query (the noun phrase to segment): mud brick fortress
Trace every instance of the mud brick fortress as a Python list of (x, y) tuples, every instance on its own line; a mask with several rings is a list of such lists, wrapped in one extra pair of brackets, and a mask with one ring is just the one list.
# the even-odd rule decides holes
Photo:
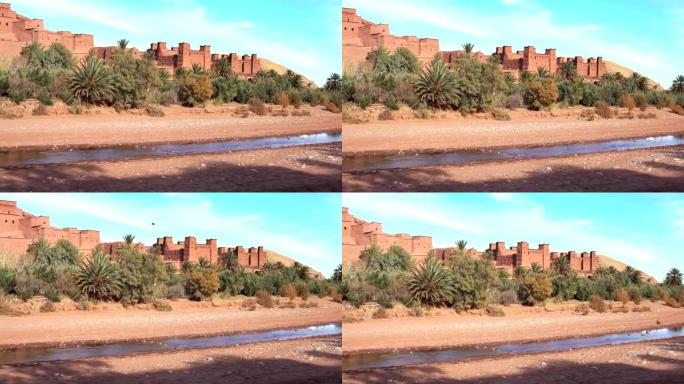
[[(432, 238), (428, 236), (413, 236), (406, 234), (387, 234), (382, 231), (382, 224), (375, 222), (367, 222), (352, 215), (347, 208), (342, 208), (342, 224), (343, 262), (348, 265), (358, 260), (362, 252), (376, 244), (383, 252), (394, 246), (400, 246), (415, 258), (419, 260), (426, 258), (430, 252), (435, 257), (444, 261), (453, 254), (456, 248), (432, 248)], [(512, 274), (514, 268), (519, 266), (530, 268), (535, 262), (545, 269), (551, 268), (553, 260), (560, 258), (568, 258), (572, 269), (584, 275), (589, 276), (599, 267), (599, 258), (596, 252), (586, 252), (579, 254), (573, 251), (563, 253), (557, 252), (550, 252), (549, 244), (540, 244), (538, 249), (530, 249), (529, 244), (525, 242), (519, 242), (516, 247), (506, 248), (504, 241), (490, 244), (488, 250), (493, 256), (496, 267)], [(469, 257), (480, 258), (486, 253), (470, 249), (465, 251)]]
[[(88, 256), (99, 246), (105, 254), (114, 255), (124, 246), (124, 242), (100, 243), (100, 232), (96, 230), (81, 230), (74, 228), (56, 228), (50, 225), (50, 217), (42, 216), (35, 216), (18, 208), (16, 202), (0, 200), (0, 254), (25, 254), (30, 245), (42, 238), (48, 241), (49, 245), (54, 245), (60, 240), (67, 240), (76, 246), (83, 255)], [(138, 243), (131, 246), (141, 252), (149, 252), (153, 247), (159, 251), (164, 263), (173, 264), (179, 267), (184, 261), (198, 262), (202, 257), (213, 263), (218, 263), (220, 255), (232, 252), (236, 255), (238, 264), (249, 270), (255, 271), (260, 269), (268, 262), (268, 256), (263, 247), (245, 249), (241, 246), (230, 248), (217, 246), (217, 239), (208, 239), (205, 244), (198, 244), (195, 237), (186, 237), (184, 241), (175, 243), (171, 237), (157, 238), (156, 244), (151, 247)]]
[[(85, 58), (92, 52), (101, 58), (109, 58), (119, 48), (115, 47), (95, 47), (93, 35), (85, 34), (74, 34), (70, 32), (54, 32), (45, 29), (43, 20), (29, 18), (18, 14), (12, 10), (10, 3), (0, 3), (0, 58), (4, 57), (12, 59), (20, 56), (22, 48), (35, 42), (46, 48), (55, 43), (63, 44), (79, 60)], [(231, 66), (233, 73), (245, 78), (250, 78), (261, 69), (260, 61), (256, 54), (239, 56), (235, 53), (224, 55), (211, 53), (211, 47), (207, 45), (201, 46), (199, 50), (192, 50), (189, 43), (182, 43), (168, 50), (165, 42), (152, 43), (148, 51), (155, 59), (159, 68), (171, 73), (180, 68), (192, 69), (193, 65), (198, 65), (206, 70), (210, 70), (215, 62), (223, 58), (227, 58)], [(135, 57), (142, 58), (145, 53), (133, 48), (129, 50)]]
[(60, 240), (67, 240), (76, 246), (82, 253), (89, 254), (100, 242), (100, 232), (93, 230), (81, 230), (74, 228), (58, 228), (51, 226), (49, 217), (43, 216), (35, 216), (18, 208), (16, 202), (0, 200), (0, 253), (13, 254), (25, 254), (29, 246), (42, 237), (52, 246)]
[[(414, 36), (399, 36), (391, 35), (389, 24), (376, 24), (358, 16), (355, 9), (342, 8), (343, 32), (343, 60), (346, 66), (364, 62), (368, 54), (380, 47), (384, 47), (390, 52), (394, 52), (400, 48), (406, 48), (418, 57), (419, 61), (425, 65), (437, 55), (445, 62), (453, 63), (465, 52), (461, 50), (447, 51), (440, 51), (440, 40), (428, 38), (418, 38)], [(496, 48), (496, 52), (489, 56), (481, 52), (471, 53), (482, 62), (486, 62), (490, 56), (497, 58), (504, 72), (511, 74), (514, 78), (519, 79), (522, 72), (527, 71), (535, 73), (542, 68), (553, 74), (557, 74), (560, 64), (567, 62), (573, 63), (578, 73), (587, 81), (596, 82), (606, 73), (606, 64), (602, 57), (585, 59), (579, 55), (573, 58), (556, 57), (556, 49), (547, 49), (542, 53), (537, 53), (535, 47), (529, 46), (520, 51), (513, 52), (511, 45)]]
[(94, 39), (93, 35), (83, 34), (74, 34), (70, 32), (61, 31), (57, 32), (50, 31), (45, 29), (43, 20), (37, 19), (31, 19), (18, 14), (12, 10), (10, 3), (0, 3), (0, 56), (13, 57), (19, 56), (22, 48), (34, 42), (38, 43), (47, 48), (54, 43), (60, 43), (67, 47), (75, 57), (80, 58), (86, 57), (94, 46)]

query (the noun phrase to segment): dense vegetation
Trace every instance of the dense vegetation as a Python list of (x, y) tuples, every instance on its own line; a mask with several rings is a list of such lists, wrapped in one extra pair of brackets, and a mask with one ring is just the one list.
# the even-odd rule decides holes
[(429, 254), (426, 259), (415, 264), (408, 253), (400, 247), (393, 247), (383, 253), (376, 245), (364, 251), (359, 261), (350, 266), (342, 279), (342, 293), (347, 301), (357, 307), (369, 302), (376, 302), (384, 308), (390, 308), (399, 302), (410, 308), (429, 307), (449, 307), (459, 311), (487, 307), (491, 304), (509, 305), (517, 302), (526, 305), (542, 304), (550, 299), (561, 301), (571, 300), (588, 301), (593, 299), (623, 301), (625, 297), (639, 305), (642, 299), (661, 300), (672, 306), (684, 305), (684, 288), (682, 284), (682, 274), (676, 269), (671, 269), (662, 285), (643, 281), (641, 272), (630, 267), (621, 272), (613, 267), (598, 268), (590, 280), (571, 269), (568, 258), (555, 259), (551, 270), (545, 270), (535, 263), (530, 268), (516, 267), (511, 277), (504, 271), (496, 269), (491, 253), (487, 252), (480, 260), (469, 256), (465, 241), (458, 241), (455, 252), (443, 262)]
[(342, 102), (339, 90), (341, 77), (334, 73), (323, 88), (318, 89), (306, 87), (302, 75), (289, 71), (282, 75), (272, 71), (259, 71), (250, 82), (239, 78), (231, 69), (227, 59), (218, 60), (209, 72), (197, 65), (190, 70), (181, 68), (172, 76), (165, 71), (158, 69), (150, 53), (146, 53), (143, 58), (136, 58), (127, 47), (128, 41), (121, 40), (116, 51), (108, 59), (101, 59), (92, 54), (79, 64), (62, 44), (54, 44), (46, 49), (35, 43), (24, 48), (19, 59), (8, 68), (0, 68), (0, 97), (7, 97), (17, 103), (30, 98), (38, 99), (45, 107), (51, 105), (58, 99), (70, 105), (73, 112), (78, 113), (82, 106), (95, 105), (112, 106), (118, 110), (134, 108), (149, 108), (155, 112), (155, 105), (166, 105), (179, 104), (192, 107), (210, 102), (221, 103), (237, 102), (243, 104), (260, 102), (299, 107), (303, 103), (322, 105), (333, 111), (339, 110)]
[(535, 73), (524, 72), (518, 80), (503, 72), (495, 55), (482, 63), (472, 52), (472, 45), (468, 44), (464, 52), (455, 63), (444, 63), (437, 57), (422, 71), (417, 59), (408, 49), (401, 48), (392, 54), (382, 47), (369, 54), (365, 62), (354, 68), (345, 72), (341, 82), (341, 91), (345, 102), (351, 102), (364, 109), (374, 103), (384, 104), (388, 111), (398, 110), (402, 103), (416, 110), (416, 116), (425, 116), (425, 109), (447, 109), (460, 111), (463, 115), (478, 112), (491, 112), (498, 118), (506, 119), (507, 114), (499, 109), (524, 107), (534, 110), (546, 109), (555, 104), (561, 107), (581, 105), (591, 107), (603, 102), (609, 107), (626, 107), (631, 111), (635, 108), (645, 109), (650, 105), (659, 108), (670, 107), (674, 113), (684, 113), (684, 76), (677, 77), (669, 91), (651, 89), (647, 78), (636, 73), (628, 78), (619, 73), (605, 75), (595, 84), (585, 82), (571, 63), (560, 64), (559, 73), (553, 75), (542, 69)]
[(64, 296), (86, 305), (89, 300), (119, 302), (125, 305), (148, 303), (156, 303), (160, 300), (186, 298), (193, 300), (209, 299), (218, 294), (224, 297), (242, 295), (249, 296), (270, 295), (307, 298), (311, 294), (330, 297), (341, 302), (341, 296), (336, 292), (341, 276), (341, 266), (328, 281), (312, 277), (309, 268), (296, 262), (290, 267), (279, 262), (267, 264), (262, 270), (255, 273), (246, 270), (238, 264), (234, 254), (222, 254), (218, 265), (201, 258), (198, 263), (185, 262), (179, 271), (172, 265), (163, 263), (157, 249), (153, 248), (150, 252), (141, 252), (134, 243), (134, 237), (130, 235), (125, 237), (125, 243), (114, 256), (107, 256), (99, 248), (86, 260), (82, 260), (78, 249), (66, 240), (61, 240), (51, 247), (43, 238), (29, 248), (26, 260), (9, 265), (8, 263), (0, 264), (0, 295), (15, 295), (25, 301), (35, 296), (44, 296), (52, 302), (59, 302)]

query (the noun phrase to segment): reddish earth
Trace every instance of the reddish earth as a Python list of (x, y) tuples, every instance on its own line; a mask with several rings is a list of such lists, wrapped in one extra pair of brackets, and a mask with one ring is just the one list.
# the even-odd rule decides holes
[(194, 337), (224, 334), (252, 332), (340, 322), (342, 315), (342, 306), (329, 300), (312, 297), (308, 299), (319, 306), (311, 308), (276, 308), (270, 309), (260, 308), (254, 311), (241, 308), (242, 299), (235, 299), (196, 303), (183, 300), (171, 303), (174, 309), (170, 312), (159, 312), (151, 310), (129, 309), (113, 306), (104, 306), (102, 310), (40, 313), (17, 317), (0, 316), (0, 347), (97, 343), (144, 339), (144, 340), (174, 337)]
[(684, 191), (684, 146), (653, 149), (644, 149), (552, 158), (427, 167), (354, 173), (343, 173), (343, 191), (474, 191), (479, 192), (568, 191), (623, 191), (645, 192), (650, 191)]
[(129, 191), (187, 192), (208, 191), (224, 192), (243, 191), (308, 191), (327, 192), (340, 191), (341, 147), (340, 143), (275, 149), (262, 149), (227, 153), (194, 155), (141, 159), (126, 159), (118, 161), (82, 162), (69, 164), (0, 169), (0, 183), (3, 191), (62, 192), (72, 191), (89, 192), (101, 191), (106, 192)]
[(647, 113), (656, 113), (656, 119), (618, 119), (586, 121), (578, 118), (581, 109), (573, 109), (568, 111), (552, 112), (535, 112), (519, 110), (511, 112), (512, 121), (499, 121), (457, 117), (452, 112), (447, 119), (424, 120), (386, 121), (360, 124), (344, 124), (343, 151), (345, 156), (356, 154), (375, 154), (424, 151), (431, 152), (464, 149), (475, 149), (551, 145), (603, 141), (617, 139), (637, 138), (673, 134), (684, 134), (684, 116), (679, 116), (664, 110), (649, 109)]
[[(360, 322), (344, 323), (344, 354), (402, 349), (431, 348), (505, 343), (514, 343), (567, 338), (684, 325), (684, 309), (667, 307), (660, 303), (649, 303), (641, 303), (651, 308), (650, 312), (608, 313), (592, 313), (585, 316), (574, 313), (575, 304), (550, 304), (546, 307), (525, 307), (518, 305), (502, 308), (506, 313), (506, 317), (491, 317), (469, 314), (457, 314), (452, 311), (437, 310), (434, 315), (423, 317), (401, 317), (367, 320)], [(345, 319), (350, 316), (345, 309)], [(621, 304), (612, 304), (616, 307)]]
[(320, 108), (301, 107), (310, 112), (311, 116), (299, 117), (251, 116), (247, 118), (238, 117), (232, 112), (237, 106), (223, 108), (213, 107), (219, 112), (214, 113), (208, 112), (203, 109), (190, 109), (179, 107), (164, 108), (168, 116), (162, 117), (141, 116), (130, 113), (115, 114), (108, 109), (103, 109), (101, 114), (84, 115), (34, 116), (2, 121), (0, 150), (21, 149), (89, 148), (131, 145), (140, 145), (194, 143), (295, 135), (323, 132), (339, 132), (341, 128), (341, 115), (325, 111)]
[(322, 338), (243, 345), (226, 348), (216, 348), (164, 353), (146, 354), (121, 357), (104, 357), (54, 363), (44, 363), (12, 367), (0, 367), (0, 382), (13, 384), (66, 383), (138, 384), (201, 383), (339, 383), (341, 372), (341, 337), (326, 337)]
[(563, 352), (525, 355), (457, 363), (442, 363), (396, 368), (347, 373), (343, 373), (343, 384), (373, 383), (490, 383), (513, 384), (548, 383), (612, 383), (621, 384), (628, 383), (651, 384), (670, 383), (681, 383), (684, 376), (684, 339), (679, 338), (671, 340), (572, 350)]

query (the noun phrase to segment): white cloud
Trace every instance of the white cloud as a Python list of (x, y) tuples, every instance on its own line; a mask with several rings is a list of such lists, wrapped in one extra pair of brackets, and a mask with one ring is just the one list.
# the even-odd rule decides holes
[(514, 194), (510, 193), (492, 193), (491, 195), (494, 200), (501, 202), (509, 202), (514, 200), (515, 196)]

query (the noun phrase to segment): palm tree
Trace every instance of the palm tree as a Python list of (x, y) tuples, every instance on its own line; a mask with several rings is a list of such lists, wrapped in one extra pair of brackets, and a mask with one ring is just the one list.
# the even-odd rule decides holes
[(528, 271), (525, 267), (521, 266), (516, 266), (513, 270), (513, 275), (515, 279), (521, 279), (526, 276), (528, 275)]
[(667, 275), (664, 282), (666, 285), (678, 287), (682, 285), (682, 273), (676, 268), (672, 268), (667, 274)]
[(135, 236), (131, 234), (128, 234), (124, 236), (124, 243), (125, 241), (126, 245), (130, 245), (129, 246), (133, 244), (135, 237)]
[(332, 276), (331, 279), (334, 281), (340, 282), (342, 279), (342, 264), (341, 264), (336, 267)]
[(29, 45), (23, 48), (22, 49), (20, 55), (25, 58), (27, 62), (27, 66), (32, 67), (42, 67), (43, 63), (43, 59), (45, 54), (43, 47), (37, 42), (34, 42)]
[(442, 262), (436, 258), (428, 257), (426, 260), (413, 270), (408, 280), (408, 288), (414, 300), (432, 306), (449, 301), (453, 296), (455, 292), (453, 277), (444, 267)]
[(232, 69), (230, 61), (227, 57), (223, 57), (218, 60), (212, 65), (212, 69), (217, 76), (225, 78), (229, 78), (232, 73)]
[(539, 78), (543, 79), (549, 77), (550, 74), (549, 71), (541, 67), (540, 66), (537, 70), (537, 72), (536, 76)]
[(433, 108), (444, 108), (459, 102), (461, 96), (460, 85), (459, 81), (447, 64), (436, 58), (429, 67), (423, 70), (415, 84), (416, 95), (419, 101)]
[(117, 46), (120, 50), (124, 51), (128, 49), (127, 48), (129, 44), (129, 40), (125, 39), (121, 39), (117, 41)]
[(639, 74), (639, 73), (635, 72), (633, 73), (632, 74), (631, 79), (633, 83), (637, 90), (644, 92), (648, 90), (648, 78)]
[(566, 276), (570, 273), (571, 269), (570, 261), (568, 257), (558, 257), (552, 261), (552, 268), (557, 274), (561, 275)]
[(184, 79), (188, 77), (190, 73), (187, 68), (184, 68), (180, 67), (176, 69), (174, 73), (174, 77), (176, 80), (180, 80)]
[(562, 80), (566, 80), (573, 81), (577, 78), (578, 74), (577, 73), (577, 69), (575, 63), (571, 61), (567, 61), (560, 64), (559, 68), (559, 74)]
[(341, 77), (338, 73), (332, 73), (326, 82), (325, 88), (328, 90), (333, 91), (337, 91), (341, 89), (342, 78)]
[(301, 89), (303, 85), (303, 76), (300, 74), (288, 69), (285, 74), (285, 77), (292, 88), (297, 89)]
[(102, 300), (113, 297), (119, 294), (122, 286), (119, 276), (119, 272), (115, 264), (112, 263), (109, 257), (101, 252), (97, 252), (91, 259), (83, 263), (79, 268), (75, 276), (76, 285), (82, 293), (88, 297), (98, 300)]
[(544, 271), (541, 265), (535, 262), (534, 262), (531, 264), (530, 271), (533, 274), (538, 274)]
[(526, 70), (521, 73), (520, 78), (522, 82), (528, 82), (534, 79), (534, 75), (530, 72)]
[(89, 56), (79, 67), (74, 70), (69, 79), (69, 86), (75, 97), (81, 101), (88, 104), (100, 104), (107, 100), (113, 90), (113, 82), (111, 73), (104, 64), (103, 60), (93, 56)]
[(192, 74), (199, 75), (201, 75), (205, 73), (204, 69), (201, 65), (197, 64), (193, 64), (191, 70)]
[(212, 267), (212, 266), (211, 262), (207, 259), (203, 257), (200, 257), (198, 261), (198, 265), (200, 269), (206, 269)]
[(464, 51), (467, 55), (469, 55), (473, 52), (475, 45), (471, 43), (467, 43), (462, 46), (462, 47)]
[(671, 90), (676, 93), (684, 93), (684, 75), (678, 75), (673, 82)]

